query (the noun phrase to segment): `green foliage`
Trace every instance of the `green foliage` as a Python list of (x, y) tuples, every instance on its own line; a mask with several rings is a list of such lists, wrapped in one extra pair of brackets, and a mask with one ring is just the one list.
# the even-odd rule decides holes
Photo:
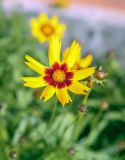
[[(96, 85), (87, 101), (88, 109), (86, 113), (80, 113), (78, 104), (83, 101), (83, 96), (72, 96), (74, 101), (63, 109), (58, 102), (56, 115), (51, 124), (49, 123), (52, 114), (55, 101), (55, 97), (47, 103), (43, 103), (39, 98), (40, 90), (27, 89), (22, 86), (21, 76), (35, 74), (24, 65), (24, 55), (29, 54), (37, 59), (41, 60), (42, 63), (47, 64), (47, 46), (38, 43), (30, 34), (29, 21), (29, 15), (16, 13), (7, 16), (1, 10), (0, 17), (0, 160), (11, 160), (10, 152), (14, 150), (17, 154), (17, 160), (59, 160), (124, 160), (125, 158), (125, 88), (125, 73), (124, 69), (120, 68), (116, 58), (102, 58), (106, 60), (97, 60), (97, 65), (102, 65), (108, 74), (107, 81), (103, 87)], [(103, 100), (109, 103), (109, 107), (105, 109), (102, 105)]]

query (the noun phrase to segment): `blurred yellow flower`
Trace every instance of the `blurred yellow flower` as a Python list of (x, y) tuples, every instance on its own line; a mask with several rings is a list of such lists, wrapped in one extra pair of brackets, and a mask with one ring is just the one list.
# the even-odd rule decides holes
[(59, 23), (59, 21), (58, 16), (54, 16), (49, 19), (47, 14), (43, 13), (39, 15), (38, 18), (32, 18), (31, 21), (31, 29), (32, 35), (36, 37), (39, 41), (43, 43), (44, 42), (49, 41), (53, 35), (57, 36), (60, 40), (62, 38), (66, 27), (66, 25), (62, 23)]
[(70, 5), (70, 1), (68, 0), (54, 0), (53, 5), (57, 7), (65, 8), (69, 6)]
[[(93, 55), (91, 54), (89, 54), (81, 58), (81, 56), (79, 53), (78, 56), (75, 63), (74, 62), (73, 69), (76, 69), (77, 70), (89, 67), (92, 63), (93, 59)], [(69, 48), (68, 48), (64, 51), (63, 56), (64, 57), (66, 57), (69, 51)]]
[(24, 77), (21, 79), (25, 82), (24, 86), (32, 88), (37, 88), (46, 86), (41, 95), (40, 98), (44, 98), (45, 102), (51, 98), (56, 93), (57, 99), (61, 102), (62, 106), (72, 101), (69, 94), (68, 95), (68, 90), (77, 94), (81, 94), (85, 95), (89, 90), (90, 89), (86, 86), (80, 83), (79, 81), (88, 77), (94, 73), (95, 71), (95, 67), (88, 68), (79, 70), (73, 70), (72, 68), (77, 58), (80, 53), (81, 49), (80, 45), (75, 41), (73, 42), (69, 48), (69, 51), (66, 57), (65, 56), (61, 62), (60, 60), (61, 42), (57, 37), (53, 36), (50, 42), (49, 47), (48, 55), (50, 66), (48, 67), (41, 64), (30, 56), (26, 55), (25, 59), (26, 57), (27, 62), (25, 62), (28, 66), (29, 67), (40, 75), (41, 76), (35, 77)]

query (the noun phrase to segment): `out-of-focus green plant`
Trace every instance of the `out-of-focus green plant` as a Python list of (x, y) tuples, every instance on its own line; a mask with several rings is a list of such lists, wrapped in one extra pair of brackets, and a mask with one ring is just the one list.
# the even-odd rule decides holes
[[(20, 78), (23, 75), (31, 75), (29, 70), (23, 64), (25, 54), (29, 53), (40, 59), (43, 63), (47, 63), (46, 47), (38, 43), (31, 35), (29, 29), (29, 15), (24, 14), (14, 13), (10, 16), (5, 16), (4, 12), (1, 11), (0, 16), (0, 159), (3, 160), (15, 159), (20, 160), (32, 159), (39, 160), (114, 160), (125, 160), (125, 102), (125, 73), (124, 69), (120, 68), (116, 58), (108, 54), (108, 57), (97, 60), (98, 66), (102, 65), (104, 70), (108, 73), (107, 81), (103, 87), (98, 85), (93, 89), (87, 102), (87, 106), (77, 106), (78, 102), (83, 100), (82, 95), (81, 97), (75, 96), (72, 104), (63, 108), (58, 104), (55, 119), (54, 117), (53, 122), (48, 129), (48, 125), (53, 108), (54, 100), (44, 103), (39, 99), (39, 90), (32, 91), (31, 89), (27, 89), (23, 87)], [(81, 117), (77, 117), (79, 113)]]

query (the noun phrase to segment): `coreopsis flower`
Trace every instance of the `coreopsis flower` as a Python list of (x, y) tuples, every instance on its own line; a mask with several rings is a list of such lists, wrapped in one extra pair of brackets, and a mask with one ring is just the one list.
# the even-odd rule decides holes
[(65, 24), (61, 23), (59, 23), (59, 18), (56, 16), (52, 16), (50, 19), (47, 14), (43, 13), (39, 15), (38, 18), (32, 18), (31, 21), (31, 29), (32, 35), (36, 37), (39, 41), (43, 43), (44, 42), (49, 41), (53, 35), (55, 35), (59, 38), (62, 38), (66, 27)]
[(66, 57), (61, 61), (60, 59), (61, 41), (56, 37), (52, 37), (51, 42), (50, 40), (48, 55), (50, 66), (48, 67), (40, 63), (28, 55), (25, 57), (27, 61), (26, 64), (33, 70), (39, 74), (41, 75), (37, 77), (23, 77), (24, 83), (25, 81), (24, 86), (32, 88), (46, 87), (45, 88), (41, 94), (40, 98), (44, 98), (45, 102), (51, 98), (55, 93), (62, 106), (72, 101), (70, 96), (68, 92), (68, 90), (77, 94), (81, 94), (85, 95), (89, 90), (89, 88), (78, 81), (85, 79), (94, 73), (95, 71), (95, 67), (88, 68), (79, 70), (73, 70), (72, 68), (74, 64), (81, 49), (79, 44), (75, 41), (73, 42), (69, 48), (69, 51)]

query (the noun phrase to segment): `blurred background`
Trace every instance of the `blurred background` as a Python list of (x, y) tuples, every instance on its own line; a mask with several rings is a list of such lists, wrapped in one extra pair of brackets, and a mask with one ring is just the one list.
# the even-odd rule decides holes
[[(125, 160), (125, 76), (125, 35), (125, 0), (1, 0), (0, 3), (0, 160), (32, 160), (30, 159), (41, 160)], [(75, 39), (79, 41), (82, 47), (82, 54), (91, 53), (94, 55), (94, 60), (93, 65), (98, 67), (102, 66), (104, 70), (108, 75), (104, 87), (97, 85), (92, 92), (87, 103), (88, 109), (83, 113), (85, 118), (81, 120), (79, 124), (73, 122), (79, 110), (78, 101), (82, 101), (82, 97), (75, 96), (72, 104), (63, 108), (58, 103), (58, 109), (52, 126), (48, 128), (48, 123), (52, 112), (52, 108), (54, 101), (54, 97), (51, 101), (44, 103), (39, 98), (40, 92), (42, 91), (24, 88), (20, 79), (24, 75), (31, 75), (34, 73), (25, 67), (24, 60), (25, 54), (29, 53), (42, 62), (47, 62), (47, 44), (40, 44), (31, 34), (31, 29), (29, 25), (30, 18), (37, 16), (40, 12), (45, 12), (49, 14), (49, 16), (56, 15), (60, 17), (60, 21), (67, 24), (67, 29), (63, 41), (63, 48), (67, 47)], [(76, 135), (73, 134), (78, 124), (79, 128)]]
[(120, 51), (120, 56), (118, 53), (118, 57), (122, 62), (124, 65), (125, 51), (125, 36), (124, 38), (123, 34), (125, 31), (125, 4), (124, 0), (92, 0), (94, 1), (86, 0), (34, 0), (23, 0), (4, 0), (3, 3), (5, 10), (9, 12), (11, 10), (19, 8), (23, 11), (26, 11), (34, 13), (45, 12), (49, 13), (51, 15), (57, 14), (67, 23), (69, 27), (73, 25), (74, 26), (67, 31), (70, 36), (66, 36), (65, 44), (66, 43), (67, 45), (67, 41), (71, 41), (74, 37), (78, 40), (84, 45), (87, 52), (89, 47), (89, 52), (92, 52), (97, 55), (97, 54), (101, 54), (108, 51), (109, 49), (113, 49), (117, 51)]

